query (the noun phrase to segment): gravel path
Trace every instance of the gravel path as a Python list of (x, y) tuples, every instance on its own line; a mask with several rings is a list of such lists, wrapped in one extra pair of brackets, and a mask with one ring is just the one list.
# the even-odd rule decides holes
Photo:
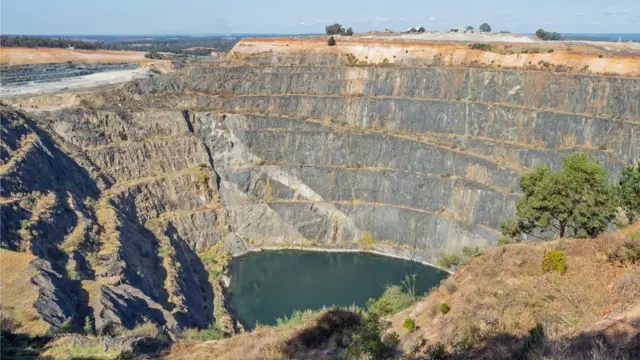
[(142, 68), (131, 70), (114, 71), (98, 73), (89, 75), (65, 78), (60, 80), (48, 82), (34, 83), (23, 85), (2, 85), (0, 92), (0, 97), (4, 98), (29, 94), (41, 94), (80, 89), (84, 89), (93, 87), (126, 82), (136, 79), (150, 76), (152, 74), (150, 70)]

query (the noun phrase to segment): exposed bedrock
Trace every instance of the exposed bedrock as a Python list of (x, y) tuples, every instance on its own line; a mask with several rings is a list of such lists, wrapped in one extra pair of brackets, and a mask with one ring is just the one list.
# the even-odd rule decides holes
[(354, 249), (363, 248), (433, 263), (443, 251), (456, 252), (466, 245), (491, 245), (497, 242), (501, 220), (514, 216), (521, 173), (542, 164), (558, 168), (563, 155), (581, 150), (600, 160), (615, 180), (623, 166), (640, 158), (640, 80), (635, 78), (473, 68), (431, 67), (355, 67), (346, 57), (264, 54), (214, 66), (200, 64), (175, 74), (136, 81), (121, 88), (73, 95), (78, 107), (29, 115), (3, 107), (0, 158), (3, 258), (38, 260), (31, 268), (33, 299), (24, 303), (49, 325), (57, 328), (69, 320), (80, 326), (88, 316), (97, 329), (106, 331), (150, 321), (176, 334), (186, 327), (208, 327), (213, 321), (234, 328), (223, 308), (220, 259), (258, 247), (317, 247)]
[[(54, 328), (69, 324), (80, 327), (88, 316), (97, 329), (105, 332), (116, 331), (118, 327), (132, 328), (146, 322), (152, 322), (175, 334), (185, 327), (206, 327), (214, 321), (214, 293), (208, 270), (199, 257), (227, 235), (226, 211), (221, 207), (217, 187), (218, 178), (211, 166), (208, 150), (190, 131), (181, 112), (145, 111), (65, 111), (43, 115), (34, 119), (8, 108), (2, 108), (4, 154), (0, 177), (2, 188), (2, 235), (3, 259), (19, 259), (13, 262), (33, 260), (31, 286), (38, 295), (32, 302), (14, 303), (12, 299), (3, 299), (2, 308), (15, 316), (25, 331), (40, 333), (46, 330), (38, 322), (22, 320), (21, 313), (33, 313), (28, 317), (39, 318)], [(22, 257), (13, 254), (30, 254)]]

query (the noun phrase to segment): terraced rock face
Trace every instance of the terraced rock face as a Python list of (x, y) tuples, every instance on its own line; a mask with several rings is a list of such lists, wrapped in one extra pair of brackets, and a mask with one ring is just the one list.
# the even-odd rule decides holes
[[(541, 164), (558, 167), (562, 155), (581, 150), (599, 159), (615, 180), (624, 165), (640, 157), (640, 79), (484, 68), (356, 66), (349, 56), (326, 54), (282, 54), (262, 53), (214, 66), (201, 64), (172, 75), (137, 81), (118, 89), (69, 95), (70, 108), (29, 115), (3, 106), (0, 178), (2, 201), (2, 256), (30, 263), (30, 288), (40, 295), (19, 309), (2, 299), (3, 311), (12, 311), (25, 328), (31, 323), (18, 315), (35, 308), (36, 317), (57, 328), (67, 320), (81, 325), (88, 316), (98, 329), (129, 328), (150, 320), (177, 334), (184, 327), (205, 327), (216, 321), (231, 332), (237, 328), (224, 309), (221, 270), (227, 256), (258, 247), (313, 247), (365, 249), (431, 262), (443, 251), (458, 251), (465, 245), (489, 246), (497, 242), (500, 221), (514, 215), (520, 173)], [(12, 104), (49, 104), (66, 99), (64, 95), (12, 100)], [(40, 322), (30, 328), (46, 331)]]
[[(232, 66), (197, 66), (172, 79), (154, 80), (133, 84), (127, 88), (142, 103), (162, 96), (169, 106), (186, 106), (194, 130), (211, 150), (214, 167), (224, 183), (230, 183), (254, 204), (265, 204), (307, 241), (334, 247), (351, 247), (372, 235), (374, 249), (431, 262), (441, 251), (456, 251), (465, 245), (492, 245), (497, 241), (500, 221), (514, 215), (519, 189), (519, 174), (544, 163), (558, 169), (561, 157), (574, 151), (583, 151), (600, 160), (614, 180), (619, 176), (620, 168), (640, 156), (640, 79), (631, 78), (478, 68), (353, 66), (350, 58), (325, 54), (299, 55), (263, 53), (255, 54)], [(266, 245), (283, 240), (295, 242), (290, 233), (250, 232), (239, 226), (236, 232), (243, 238)], [(232, 214), (236, 206), (226, 206)], [(319, 65), (309, 65), (320, 58)]]

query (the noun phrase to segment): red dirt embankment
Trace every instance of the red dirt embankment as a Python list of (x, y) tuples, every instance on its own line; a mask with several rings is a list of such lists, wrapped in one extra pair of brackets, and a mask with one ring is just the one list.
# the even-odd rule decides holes
[(379, 38), (337, 37), (335, 46), (328, 46), (326, 37), (296, 38), (249, 38), (241, 40), (231, 52), (232, 56), (243, 56), (268, 53), (281, 54), (308, 53), (324, 53), (340, 55), (352, 55), (359, 65), (391, 64), (420, 65), (465, 66), (513, 69), (573, 72), (611, 75), (640, 76), (640, 54), (636, 52), (617, 52), (609, 51), (602, 47), (589, 44), (555, 42), (517, 43), (505, 43), (495, 42), (486, 44), (490, 48), (482, 49), (472, 49), (470, 43), (400, 39), (396, 38)]

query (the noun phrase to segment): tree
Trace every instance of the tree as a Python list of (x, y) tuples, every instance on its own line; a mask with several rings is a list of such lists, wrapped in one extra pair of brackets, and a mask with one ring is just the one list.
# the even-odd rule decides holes
[(631, 223), (635, 217), (640, 216), (640, 161), (636, 166), (630, 165), (622, 170), (621, 178), (619, 182), (619, 191), (621, 203)]
[(471, 33), (474, 29), (474, 27), (472, 26), (467, 26), (466, 29), (466, 31), (471, 31)]
[(559, 40), (561, 39), (561, 35), (559, 33), (555, 32), (548, 32), (541, 28), (536, 31), (536, 37), (537, 37), (542, 40), (547, 41)]
[(508, 221), (503, 223), (502, 227), (506, 236), (514, 236), (524, 233), (529, 233), (535, 229), (557, 232), (561, 238), (567, 234), (567, 230), (572, 229), (575, 236), (584, 237), (595, 237), (603, 232), (616, 214), (619, 201), (616, 192), (615, 186), (608, 183), (606, 171), (596, 160), (592, 160), (585, 153), (574, 153), (563, 159), (561, 171), (553, 172), (548, 166), (542, 166), (523, 174), (519, 183), (524, 195), (516, 204), (517, 221)]
[(83, 327), (85, 334), (89, 335), (93, 334), (93, 324), (89, 316), (86, 316), (85, 319), (85, 323)]
[(344, 33), (345, 36), (353, 36), (354, 33), (351, 27), (349, 27)]
[(421, 26), (422, 27), (420, 27), (417, 29), (418, 33), (423, 33), (427, 30), (425, 28)]
[(479, 30), (482, 32), (491, 32), (491, 27), (488, 23), (484, 23), (480, 25)]
[(326, 26), (325, 30), (327, 35), (337, 35), (344, 34), (345, 31), (341, 24), (337, 23), (335, 23), (335, 24), (327, 26)]
[(336, 45), (336, 41), (334, 37), (332, 36), (330, 36), (328, 40), (328, 45), (330, 46), (334, 46)]

